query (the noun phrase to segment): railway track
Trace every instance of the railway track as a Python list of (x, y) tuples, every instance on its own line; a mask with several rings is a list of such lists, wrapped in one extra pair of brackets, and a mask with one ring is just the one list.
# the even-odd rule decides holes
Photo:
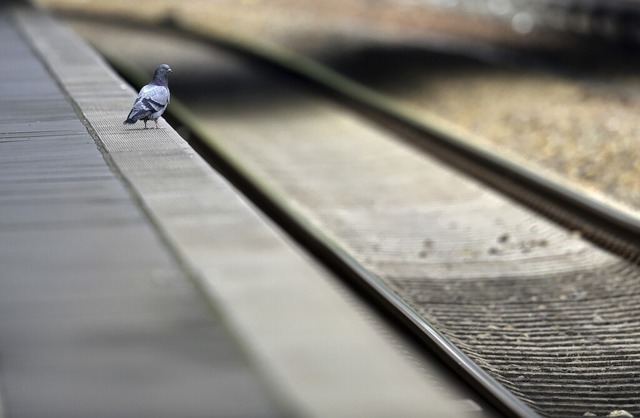
[[(581, 416), (588, 412), (603, 416), (617, 409), (639, 415), (637, 393), (640, 350), (634, 338), (640, 331), (640, 313), (636, 307), (640, 271), (637, 266), (639, 225), (634, 214), (621, 211), (480, 148), (452, 126), (415, 117), (411, 110), (390, 103), (386, 98), (286, 51), (264, 49), (237, 39), (212, 38), (173, 21), (162, 36), (167, 41), (159, 53), (186, 60), (197, 69), (188, 79), (172, 83), (175, 97), (184, 101), (172, 103), (170, 117), (184, 129), (194, 147), (308, 250), (402, 323), (507, 414), (517, 416)], [(147, 76), (139, 70), (158, 55), (134, 56), (131, 50), (118, 50), (118, 34), (105, 31), (109, 23), (101, 22), (100, 39), (91, 36), (91, 30), (76, 20), (76, 25), (126, 78), (139, 86)], [(212, 51), (222, 46), (243, 57), (229, 65)], [(224, 103), (210, 103), (198, 90), (215, 91)], [(190, 56), (186, 47), (197, 45), (197, 53), (210, 52), (215, 59)], [(144, 44), (144, 33), (153, 28), (136, 23), (137, 39)], [(217, 79), (207, 75), (212, 65), (222, 66)], [(354, 179), (352, 173), (369, 173)], [(348, 133), (349, 140), (338, 140)]]

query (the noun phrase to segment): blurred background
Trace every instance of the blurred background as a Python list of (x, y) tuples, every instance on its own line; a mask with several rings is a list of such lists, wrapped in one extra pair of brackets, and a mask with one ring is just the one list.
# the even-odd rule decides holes
[(636, 0), (599, 1), (595, 0), (353, 0), (345, 2), (334, 0), (319, 2), (299, 0), (237, 0), (139, 1), (134, 4), (123, 0), (104, 2), (76, 0), (36, 0), (38, 4), (64, 11), (85, 11), (107, 15), (131, 14), (149, 19), (172, 15), (201, 23), (204, 27), (215, 26), (217, 30), (229, 30), (257, 36), (267, 36), (272, 40), (294, 47), (313, 48), (320, 38), (345, 39), (354, 36), (390, 38), (432, 35), (436, 33), (459, 37), (472, 37), (476, 39), (510, 44), (528, 42), (550, 34), (571, 34), (617, 40), (638, 40), (640, 31), (637, 27), (639, 6)]
[[(38, 0), (39, 4), (66, 15), (80, 34), (95, 44), (105, 42), (94, 24), (84, 24), (70, 17), (90, 14), (114, 23), (132, 18), (149, 23), (179, 22), (191, 29), (220, 37), (240, 37), (247, 42), (286, 49), (316, 62), (423, 114), (441, 118), (474, 135), (482, 145), (491, 150), (533, 165), (535, 170), (548, 171), (626, 208), (640, 209), (640, 157), (636, 141), (640, 105), (637, 48), (640, 37), (640, 4), (634, 0), (601, 1), (595, 0), (339, 0), (313, 1), (291, 0), (198, 0), (164, 1), (155, 0), (94, 2), (83, 0)], [(147, 71), (158, 63), (148, 64)]]

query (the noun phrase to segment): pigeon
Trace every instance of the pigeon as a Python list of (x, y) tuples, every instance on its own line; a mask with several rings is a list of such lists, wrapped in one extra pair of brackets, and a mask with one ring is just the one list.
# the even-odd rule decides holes
[(155, 127), (158, 128), (157, 119), (165, 112), (170, 100), (170, 92), (168, 86), (168, 74), (172, 72), (171, 68), (166, 64), (162, 64), (156, 68), (152, 81), (141, 89), (124, 124), (134, 124), (139, 120), (144, 121), (144, 128), (147, 129), (147, 121), (152, 119), (155, 123)]

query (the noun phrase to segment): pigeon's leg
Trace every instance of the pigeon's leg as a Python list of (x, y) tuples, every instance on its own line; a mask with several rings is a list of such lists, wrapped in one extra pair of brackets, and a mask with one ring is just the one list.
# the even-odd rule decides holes
[(144, 124), (144, 129), (147, 129), (147, 120), (143, 120)]
[(155, 125), (155, 129), (156, 129), (160, 128), (158, 126), (158, 122), (156, 118), (154, 121)]

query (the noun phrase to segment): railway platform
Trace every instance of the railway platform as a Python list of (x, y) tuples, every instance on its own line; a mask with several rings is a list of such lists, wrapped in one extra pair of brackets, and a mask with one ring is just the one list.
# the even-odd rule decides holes
[(197, 155), (164, 119), (157, 130), (121, 125), (136, 94), (90, 47), (52, 17), (31, 8), (0, 8), (0, 272), (0, 417), (274, 417), (278, 416), (385, 417), (500, 416), (497, 412), (435, 359), (422, 351), (301, 249)]
[[(606, 211), (584, 213), (578, 207), (608, 203), (559, 174), (542, 173), (556, 192), (547, 194), (523, 180), (531, 170), (521, 160), (483, 146), (456, 147), (471, 138), (458, 129), (415, 129), (421, 116), (405, 117), (390, 89), (376, 93), (324, 68), (322, 56), (305, 57), (230, 33), (187, 15), (190, 3), (157, 20), (117, 14), (124, 2), (115, 2), (105, 14), (67, 14), (67, 27), (37, 9), (2, 10), (3, 54), (2, 106), (0, 251), (0, 392), (7, 416), (70, 416), (73, 408), (96, 415), (180, 416), (493, 416), (498, 414), (487, 401), (512, 417), (637, 416), (640, 318), (637, 230), (606, 223)], [(136, 93), (122, 78), (140, 87), (161, 62), (172, 64), (172, 103), (161, 130), (121, 126)], [(366, 54), (344, 57), (348, 68), (375, 72)], [(375, 80), (385, 86), (413, 80), (382, 71)], [(339, 60), (349, 42), (326, 50)], [(535, 85), (540, 73), (518, 75)], [(405, 60), (399, 70), (413, 71), (414, 60)], [(474, 109), (455, 99), (455, 105), (475, 116)], [(504, 141), (533, 137), (505, 134)], [(554, 78), (562, 86), (576, 82)], [(500, 160), (498, 175), (490, 163)]]

